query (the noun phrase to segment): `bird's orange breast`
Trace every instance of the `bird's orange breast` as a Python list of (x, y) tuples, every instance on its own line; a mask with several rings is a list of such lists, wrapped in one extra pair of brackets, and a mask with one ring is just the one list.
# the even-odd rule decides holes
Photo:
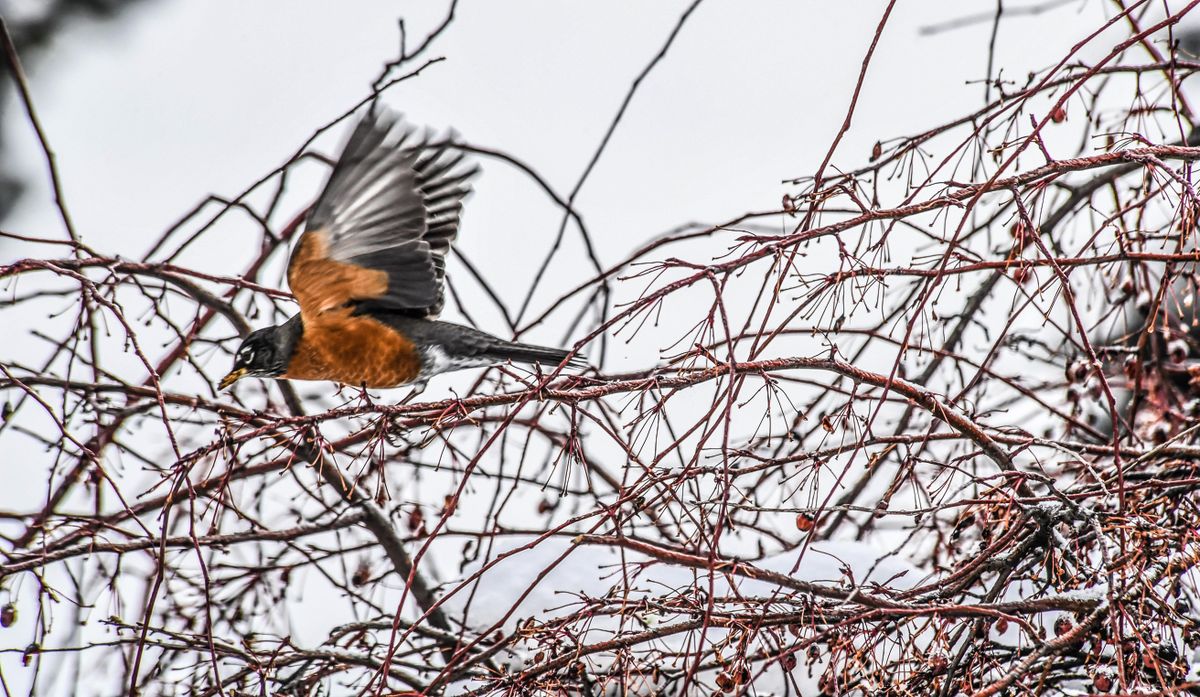
[(345, 310), (325, 313), (311, 321), (305, 318), (304, 331), (294, 350), (284, 377), (288, 379), (329, 380), (349, 385), (376, 388), (394, 387), (414, 381), (419, 375), (421, 364), (419, 351), (409, 339), (379, 321), (364, 315), (355, 316)]

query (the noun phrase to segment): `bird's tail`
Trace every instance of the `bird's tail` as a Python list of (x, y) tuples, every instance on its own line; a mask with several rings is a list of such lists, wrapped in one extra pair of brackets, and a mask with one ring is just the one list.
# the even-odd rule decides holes
[(509, 361), (533, 364), (539, 364), (544, 368), (553, 369), (567, 359), (567, 368), (580, 369), (587, 367), (586, 358), (578, 353), (568, 359), (569, 351), (554, 348), (523, 344), (512, 342), (498, 341), (488, 347), (487, 354), (501, 361)]

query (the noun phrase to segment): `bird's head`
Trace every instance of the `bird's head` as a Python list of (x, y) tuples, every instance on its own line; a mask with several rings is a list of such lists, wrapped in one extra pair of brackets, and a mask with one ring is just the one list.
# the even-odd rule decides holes
[(285, 374), (290, 356), (292, 342), (286, 330), (287, 325), (280, 325), (257, 330), (247, 336), (237, 351), (233, 368), (219, 383), (219, 389), (224, 390), (243, 377), (254, 377), (275, 378)]

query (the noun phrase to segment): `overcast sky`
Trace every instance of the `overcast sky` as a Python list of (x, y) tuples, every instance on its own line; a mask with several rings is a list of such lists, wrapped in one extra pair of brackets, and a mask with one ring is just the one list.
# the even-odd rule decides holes
[[(410, 36), (420, 36), (442, 19), (443, 3), (354, 2), (352, 10), (311, 2), (255, 2), (146, 2), (117, 23), (80, 24), (63, 34), (33, 69), (33, 93), (61, 166), (69, 204), (83, 235), (97, 249), (126, 256), (140, 255), (153, 237), (209, 193), (231, 196), (284, 160), (314, 130), (364, 97), (382, 62), (397, 54), (397, 14), (406, 17)], [(811, 173), (843, 119), (864, 52), (885, 2), (711, 2), (701, 3), (664, 61), (645, 83), (578, 202), (607, 262), (613, 261), (639, 241), (682, 222), (719, 220), (749, 209), (777, 208), (783, 189), (779, 181)], [(452, 27), (427, 55), (446, 59), (412, 81), (389, 90), (385, 100), (422, 125), (456, 128), (469, 141), (506, 150), (533, 164), (558, 191), (568, 191), (592, 154), (633, 78), (660, 46), (688, 2), (465, 2)], [(918, 28), (993, 7), (991, 2), (942, 1), (899, 4), (880, 43), (853, 124), (834, 163), (861, 164), (875, 140), (915, 132), (982, 103), (983, 86), (964, 84), (983, 77), (990, 22), (925, 37)], [(469, 254), (500, 266), (521, 236), (552, 236), (559, 218), (528, 181), (488, 163), (467, 213), (460, 246)], [(1099, 3), (1077, 3), (1036, 19), (1015, 19), (1001, 29), (999, 62), (1019, 81), (1026, 70), (1044, 68), (1078, 37), (1069, 27), (1094, 27)], [(18, 166), (35, 184), (5, 228), (37, 234), (50, 234), (58, 227), (36, 143), (17, 109), (7, 109), (6, 135)], [(321, 177), (294, 185), (301, 202), (311, 196)], [(229, 258), (214, 253), (196, 263)]]

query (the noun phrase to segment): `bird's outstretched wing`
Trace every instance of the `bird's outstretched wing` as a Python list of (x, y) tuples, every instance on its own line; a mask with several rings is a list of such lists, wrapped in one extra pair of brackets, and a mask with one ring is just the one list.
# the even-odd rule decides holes
[(346, 307), (357, 302), (415, 317), (435, 318), (442, 308), (446, 256), (457, 233), (463, 200), (469, 191), (468, 181), (477, 169), (464, 166), (462, 153), (444, 140), (432, 143), (427, 137), (418, 138), (397, 116), (377, 104), (362, 118), (351, 135), (307, 221), (306, 228), (288, 263), (288, 283), (300, 304), (302, 317), (314, 319), (328, 310)]

